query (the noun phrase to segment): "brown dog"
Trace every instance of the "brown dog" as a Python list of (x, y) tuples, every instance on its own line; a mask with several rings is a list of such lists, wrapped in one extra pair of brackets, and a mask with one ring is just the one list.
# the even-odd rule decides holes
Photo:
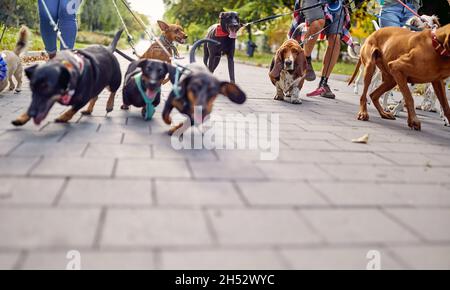
[(349, 84), (353, 82), (362, 63), (365, 67), (364, 88), (360, 102), (360, 111), (358, 115), (359, 120), (367, 121), (369, 117), (367, 110), (367, 95), (376, 67), (381, 70), (383, 82), (370, 96), (381, 117), (385, 119), (395, 119), (393, 114), (384, 111), (379, 101), (380, 96), (398, 85), (403, 95), (408, 113), (408, 126), (415, 130), (421, 130), (421, 124), (416, 115), (413, 97), (408, 87), (408, 83), (418, 84), (423, 83), (432, 83), (434, 89), (445, 114), (446, 118), (450, 120), (450, 109), (445, 90), (444, 80), (450, 76), (450, 24), (434, 31), (428, 30), (421, 32), (412, 32), (406, 29), (393, 27), (384, 28), (372, 34), (366, 41), (361, 50), (361, 56)]
[(301, 104), (302, 102), (299, 95), (305, 80), (307, 64), (306, 57), (302, 48), (298, 42), (294, 40), (288, 40), (279, 48), (271, 64), (269, 76), (277, 91), (275, 99), (281, 101), (285, 100), (290, 102), (293, 104)]
[(141, 58), (150, 59), (157, 59), (166, 62), (171, 63), (171, 57), (178, 56), (178, 52), (173, 42), (177, 42), (181, 44), (185, 44), (188, 37), (184, 30), (180, 25), (176, 24), (168, 24), (163, 21), (158, 21), (158, 24), (162, 32), (160, 39), (165, 48), (171, 55), (170, 58), (167, 54), (160, 46), (157, 42), (153, 43)]

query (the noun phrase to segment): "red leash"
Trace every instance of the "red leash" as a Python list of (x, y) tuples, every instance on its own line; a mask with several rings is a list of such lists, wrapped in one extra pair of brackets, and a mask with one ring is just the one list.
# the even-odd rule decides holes
[(420, 18), (421, 18), (421, 16), (407, 5), (403, 2), (401, 0), (397, 0), (398, 2), (412, 13), (416, 16)]

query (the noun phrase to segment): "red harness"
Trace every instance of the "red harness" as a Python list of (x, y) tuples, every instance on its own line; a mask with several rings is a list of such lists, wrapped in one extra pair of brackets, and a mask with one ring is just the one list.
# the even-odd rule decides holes
[(216, 29), (216, 31), (215, 36), (218, 37), (228, 37), (229, 35), (229, 33), (225, 32), (221, 26), (220, 24), (219, 24)]
[(434, 48), (439, 55), (445, 57), (450, 57), (450, 51), (447, 50), (438, 40), (436, 35), (435, 30), (432, 30), (432, 43)]

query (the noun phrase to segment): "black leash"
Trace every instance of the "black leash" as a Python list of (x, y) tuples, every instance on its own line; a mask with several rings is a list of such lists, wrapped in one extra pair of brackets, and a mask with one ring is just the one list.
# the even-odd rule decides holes
[[(132, 49), (134, 55), (138, 56), (135, 46), (134, 40), (119, 10), (117, 5), (116, 0), (112, 0), (114, 6), (121, 22), (127, 35), (127, 41)], [(124, 57), (128, 60), (130, 60), (129, 56), (125, 57), (124, 54), (118, 53), (123, 57)]]
[(301, 12), (318, 7), (325, 5), (325, 3), (321, 2), (318, 3), (310, 6), (285, 13), (274, 15), (257, 20), (244, 24), (243, 27), (244, 27), (255, 24), (272, 20), (286, 16), (291, 15), (295, 13)]

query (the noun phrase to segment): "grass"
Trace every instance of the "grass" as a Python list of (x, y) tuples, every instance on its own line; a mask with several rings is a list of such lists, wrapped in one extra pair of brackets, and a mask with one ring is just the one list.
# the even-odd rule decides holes
[[(273, 56), (272, 54), (264, 53), (256, 53), (253, 58), (248, 57), (244, 51), (236, 51), (236, 56), (235, 54), (236, 59), (259, 66), (270, 66)], [(338, 62), (334, 68), (333, 73), (337, 74), (348, 75), (352, 75), (355, 69), (355, 66), (356, 65), (342, 62)], [(323, 62), (313, 61), (313, 66), (316, 71), (320, 71), (322, 68)]]
[[(110, 35), (106, 34), (92, 32), (80, 31), (77, 35), (77, 41), (75, 45), (75, 49), (81, 49), (93, 44), (109, 45), (113, 39)], [(13, 50), (15, 46), (17, 39), (19, 28), (8, 28), (0, 44), (0, 50)], [(40, 34), (36, 30), (31, 30), (30, 45), (29, 43), (28, 50), (31, 51), (44, 51), (44, 45)], [(122, 40), (119, 44), (120, 48), (126, 47), (126, 41)], [(1, 27), (0, 34), (3, 29)]]

